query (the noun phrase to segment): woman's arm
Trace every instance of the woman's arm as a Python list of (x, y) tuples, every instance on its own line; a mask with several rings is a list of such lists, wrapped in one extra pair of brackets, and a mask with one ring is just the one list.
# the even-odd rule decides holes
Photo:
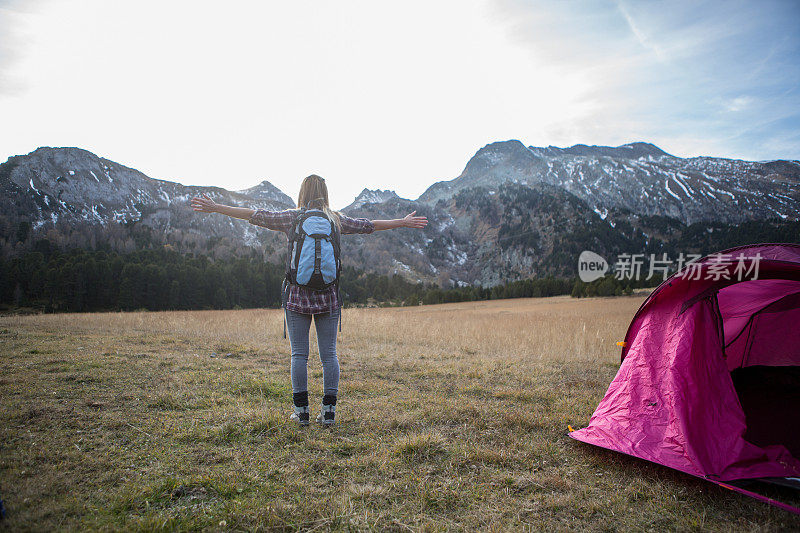
[(427, 218), (423, 216), (415, 216), (416, 210), (402, 219), (384, 220), (376, 220), (372, 221), (374, 225), (374, 231), (386, 230), (405, 227), (419, 229), (424, 228), (427, 224)]
[(255, 212), (253, 209), (228, 206), (216, 203), (206, 194), (192, 198), (191, 203), (192, 208), (196, 211), (211, 213), (217, 212), (230, 217), (249, 220)]
[(220, 213), (231, 217), (245, 220), (254, 225), (277, 231), (289, 232), (297, 215), (297, 211), (291, 209), (279, 211), (273, 211), (262, 209), (255, 209), (228, 206), (216, 203), (206, 194), (192, 199), (191, 204), (195, 211), (214, 213)]

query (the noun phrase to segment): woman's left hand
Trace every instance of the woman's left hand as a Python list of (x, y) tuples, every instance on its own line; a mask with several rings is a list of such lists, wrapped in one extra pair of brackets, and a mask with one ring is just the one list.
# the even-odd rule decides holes
[(217, 211), (217, 205), (206, 193), (201, 196), (197, 196), (191, 200), (191, 205), (194, 210), (202, 212), (212, 213)]
[(402, 220), (403, 222), (403, 227), (413, 228), (418, 229), (424, 228), (427, 224), (427, 217), (423, 216), (415, 216), (416, 212), (415, 211), (405, 216)]

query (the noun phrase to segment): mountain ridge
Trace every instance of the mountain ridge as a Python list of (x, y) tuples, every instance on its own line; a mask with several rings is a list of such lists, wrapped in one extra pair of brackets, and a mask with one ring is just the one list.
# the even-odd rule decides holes
[(631, 143), (617, 147), (576, 145), (565, 149), (553, 147), (542, 148), (526, 146), (516, 139), (487, 144), (476, 152), (457, 178), (432, 184), (417, 200), (423, 203), (435, 204), (439, 200), (449, 198), (462, 189), (477, 186), (495, 186), (507, 181), (528, 184), (538, 182), (549, 183), (563, 188), (583, 199), (599, 213), (610, 208), (623, 208), (644, 216), (668, 216), (689, 222), (721, 222), (734, 223), (776, 216), (795, 219), (800, 205), (800, 163), (792, 160), (757, 162), (711, 157), (681, 158), (670, 155), (654, 145), (647, 143)]
[[(342, 213), (373, 218), (396, 218), (415, 210), (430, 219), (425, 231), (398, 230), (369, 236), (347, 236), (349, 252), (344, 263), (380, 273), (401, 275), (409, 279), (452, 284), (495, 284), (531, 276), (573, 275), (578, 246), (608, 254), (621, 251), (664, 250), (693, 232), (692, 225), (712, 230), (752, 222), (767, 226), (795, 221), (800, 210), (800, 163), (789, 160), (754, 162), (707, 157), (678, 159), (650, 143), (635, 142), (615, 147), (580, 145), (564, 148), (527, 146), (514, 139), (490, 143), (478, 150), (455, 179), (434, 183), (416, 200), (401, 198), (394, 191), (365, 188)], [(208, 248), (218, 255), (246, 253), (245, 248), (259, 251), (268, 261), (282, 261), (283, 237), (240, 220), (195, 213), (188, 205), (192, 195), (207, 194), (220, 203), (272, 210), (294, 208), (293, 200), (267, 180), (242, 190), (230, 191), (220, 187), (190, 186), (149, 177), (139, 171), (76, 147), (41, 147), (26, 155), (11, 157), (0, 166), (0, 244), (7, 255), (22, 245), (14, 237), (27, 222), (34, 236), (56, 235), (63, 242), (85, 243), (107, 240), (130, 250), (137, 238), (120, 234), (120, 228), (152, 234), (156, 240), (185, 251)]]

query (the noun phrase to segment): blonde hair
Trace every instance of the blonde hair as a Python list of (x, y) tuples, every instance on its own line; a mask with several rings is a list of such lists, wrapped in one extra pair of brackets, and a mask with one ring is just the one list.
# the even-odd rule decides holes
[(297, 202), (298, 208), (315, 209), (321, 209), (336, 225), (341, 232), (341, 222), (339, 217), (339, 213), (330, 209), (329, 204), (328, 190), (323, 177), (313, 174), (306, 177), (302, 182)]

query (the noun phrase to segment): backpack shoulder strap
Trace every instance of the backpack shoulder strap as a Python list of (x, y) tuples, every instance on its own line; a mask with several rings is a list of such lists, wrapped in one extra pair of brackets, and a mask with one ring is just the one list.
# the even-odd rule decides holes
[(305, 208), (301, 208), (294, 220), (292, 226), (290, 237), (290, 239), (295, 237), (297, 233), (297, 228), (300, 227), (305, 219), (309, 217), (308, 212)]
[(298, 227), (301, 226), (302, 222), (305, 218), (305, 209), (301, 209), (298, 215), (294, 219), (287, 237), (288, 237), (287, 245), (288, 244), (287, 250), (286, 271), (285, 280), (287, 284), (287, 291), (284, 292), (284, 297), (288, 291), (288, 283), (293, 283), (292, 270), (292, 266), (294, 262), (292, 255), (294, 250), (294, 246), (298, 238)]

